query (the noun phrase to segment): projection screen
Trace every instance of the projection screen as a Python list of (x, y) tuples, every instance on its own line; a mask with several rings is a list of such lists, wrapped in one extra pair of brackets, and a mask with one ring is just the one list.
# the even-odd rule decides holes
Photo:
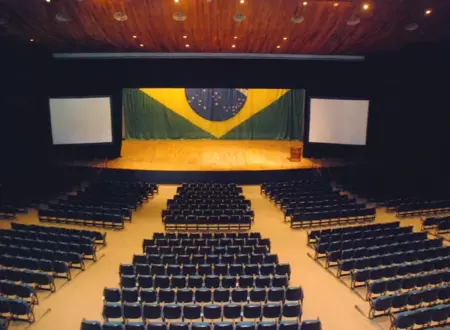
[(84, 98), (54, 98), (49, 100), (50, 108), (51, 125), (53, 145), (74, 144), (112, 143), (112, 137), (111, 106), (111, 101), (110, 97), (88, 97)]
[(309, 137), (309, 143), (316, 143), (339, 144), (346, 145), (366, 145), (369, 104), (368, 100), (327, 99), (326, 99), (310, 98), (310, 114)]

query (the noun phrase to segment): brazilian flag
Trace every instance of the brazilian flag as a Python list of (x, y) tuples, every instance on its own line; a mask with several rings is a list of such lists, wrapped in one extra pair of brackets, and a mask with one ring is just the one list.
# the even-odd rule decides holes
[(300, 140), (303, 132), (304, 90), (274, 89), (208, 88), (143, 88), (139, 89), (123, 89), (123, 107), (125, 124), (126, 138), (131, 139), (219, 139), (232, 140), (236, 139), (251, 140)]

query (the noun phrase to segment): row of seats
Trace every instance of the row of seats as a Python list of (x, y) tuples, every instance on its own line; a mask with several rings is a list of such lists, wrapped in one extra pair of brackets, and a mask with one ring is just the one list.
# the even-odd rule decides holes
[(167, 246), (146, 246), (144, 252), (149, 255), (154, 254), (165, 254), (188, 255), (195, 255), (199, 254), (208, 255), (238, 255), (240, 254), (248, 256), (252, 254), (260, 254), (264, 255), (269, 253), (271, 251), (267, 245), (245, 245), (239, 246), (237, 245), (221, 246), (207, 242), (212, 245), (202, 246), (191, 245)]
[[(181, 239), (192, 239), (194, 240), (202, 238), (205, 239), (217, 239), (228, 238), (233, 240), (237, 238), (244, 239), (254, 238), (261, 239), (262, 237), (261, 233), (257, 232), (241, 232), (213, 233), (209, 232), (199, 233), (181, 233), (183, 232), (175, 233), (168, 233), (154, 232), (153, 235), (153, 239), (176, 239), (174, 238)], [(148, 245), (153, 245), (152, 243)]]
[(39, 221), (44, 222), (68, 224), (74, 224), (95, 226), (115, 228), (120, 229), (124, 229), (124, 217), (119, 214), (106, 214), (102, 213), (82, 212), (76, 212), (68, 211), (57, 209), (38, 209), (38, 215)]
[[(429, 259), (425, 259), (412, 262), (396, 263), (392, 261), (384, 260), (379, 258), (375, 257), (362, 259), (342, 261), (338, 270), (338, 277), (343, 276), (346, 271), (350, 272), (352, 280), (352, 287), (354, 288), (356, 282), (365, 282), (364, 278), (368, 277), (373, 268), (381, 267), (385, 273), (391, 275), (392, 272), (396, 271), (395, 276), (403, 276), (417, 274), (421, 272), (427, 271), (444, 269), (450, 266), (450, 256), (442, 257)], [(388, 278), (393, 276), (384, 276)]]
[(291, 228), (302, 228), (316, 226), (323, 226), (348, 224), (352, 223), (369, 222), (374, 220), (376, 215), (376, 208), (364, 208), (356, 209), (350, 208), (348, 209), (341, 209), (337, 211), (306, 212), (302, 214), (295, 214), (291, 220)]
[(7, 297), (26, 300), (35, 305), (39, 304), (39, 300), (35, 289), (31, 285), (23, 283), (17, 283), (12, 281), (4, 280), (0, 280), (0, 295)]
[[(55, 251), (54, 248), (45, 249), (11, 245), (5, 245), (3, 241), (0, 247), (2, 253), (16, 257), (30, 258), (41, 259), (54, 260), (58, 260), (67, 262), (71, 264), (71, 266), (78, 265), (80, 269), (84, 270), (85, 266), (84, 259), (84, 255), (79, 252), (73, 252), (70, 244), (66, 250), (59, 250)], [(76, 251), (80, 251), (83, 245), (79, 245)], [(95, 255), (91, 258), (95, 261), (96, 260)], [(42, 243), (43, 247), (46, 243)]]
[(245, 216), (237, 220), (227, 220), (223, 222), (219, 220), (218, 221), (202, 220), (197, 219), (197, 221), (193, 222), (187, 222), (185, 219), (178, 217), (172, 220), (166, 221), (164, 222), (164, 226), (165, 230), (170, 231), (244, 231), (251, 230), (252, 220), (250, 216)]
[(0, 269), (0, 280), (5, 280), (15, 282), (19, 282), (25, 284), (32, 284), (35, 289), (47, 290), (52, 292), (56, 292), (56, 287), (54, 282), (54, 278), (46, 272), (38, 271), (25, 270), (15, 269)]
[(88, 204), (84, 202), (72, 202), (74, 203), (63, 201), (56, 201), (58, 202), (48, 203), (49, 209), (62, 210), (68, 212), (86, 212), (100, 214), (118, 214), (122, 216), (125, 220), (131, 222), (132, 220), (132, 211), (127, 208), (106, 207), (100, 206), (93, 206)]
[(431, 307), (425, 307), (412, 311), (408, 311), (395, 314), (390, 314), (391, 324), (391, 330), (402, 329), (407, 329), (411, 328), (418, 329), (424, 329), (435, 330), (442, 329), (442, 326), (449, 325), (450, 309), (450, 305), (446, 304), (441, 304)]
[(239, 195), (231, 197), (229, 196), (223, 198), (219, 198), (214, 195), (210, 198), (197, 198), (189, 199), (186, 197), (190, 195), (175, 195), (174, 199), (168, 199), (166, 203), (167, 207), (179, 204), (191, 204), (200, 205), (207, 204), (205, 205), (212, 204), (239, 204), (243, 203), (251, 206), (251, 201), (245, 199), (244, 195)]
[(71, 280), (71, 274), (70, 265), (67, 261), (52, 260), (32, 258), (27, 258), (5, 255), (0, 255), (0, 265), (4, 267), (22, 269), (27, 269), (33, 271), (39, 271), (47, 273), (54, 277), (62, 277)]
[(121, 303), (113, 303), (105, 302), (103, 308), (103, 317), (105, 321), (116, 320), (121, 320), (125, 321), (132, 320), (141, 319), (145, 322), (148, 320), (156, 320), (169, 321), (173, 320), (192, 321), (196, 320), (223, 321), (228, 320), (241, 321), (245, 319), (250, 320), (277, 319), (275, 320), (294, 319), (300, 321), (303, 313), (302, 308), (299, 302), (276, 303), (256, 304), (245, 304), (243, 305), (234, 303), (201, 305), (192, 303), (184, 304), (169, 303), (162, 305), (157, 304)]
[(200, 288), (204, 287), (209, 288), (217, 288), (221, 287), (226, 288), (242, 287), (240, 288), (257, 287), (289, 287), (289, 279), (287, 275), (276, 275), (272, 276), (266, 275), (259, 275), (254, 277), (251, 275), (225, 275), (221, 276), (215, 275), (208, 275), (204, 276), (198, 275), (175, 275), (171, 276), (167, 275), (138, 275), (137, 277), (134, 275), (122, 275), (120, 278), (120, 284), (122, 288), (133, 288), (137, 287), (154, 288), (185, 288), (183, 287)]
[(88, 230), (81, 230), (68, 228), (47, 226), (33, 225), (27, 225), (19, 223), (11, 222), (11, 228), (15, 230), (19, 230), (24, 231), (40, 233), (46, 233), (60, 235), (67, 235), (87, 237), (91, 238), (96, 244), (106, 245), (106, 237), (107, 233), (103, 232)]
[(407, 291), (415, 289), (438, 286), (446, 284), (450, 284), (450, 270), (446, 269), (411, 275), (402, 277), (384, 278), (383, 274), (374, 269), (370, 271), (378, 274), (371, 275), (369, 274), (370, 279), (366, 281), (367, 291), (366, 296), (366, 300), (372, 299), (378, 295), (385, 295), (388, 293), (392, 293), (402, 291)]
[(388, 229), (396, 228), (400, 226), (400, 221), (395, 222), (381, 223), (367, 225), (342, 227), (338, 228), (330, 229), (314, 230), (307, 233), (307, 237), (308, 239), (307, 244), (309, 245), (312, 243), (314, 243), (322, 237), (320, 236), (328, 236), (336, 234), (341, 236), (347, 233), (357, 232), (360, 238), (364, 238), (367, 232), (371, 232), (375, 231), (377, 236), (380, 232), (378, 231), (390, 230)]
[[(323, 244), (330, 244), (334, 242), (354, 241), (355, 242), (359, 240), (367, 240), (379, 242), (385, 241), (388, 238), (400, 236), (400, 238), (413, 232), (413, 226), (404, 227), (386, 228), (376, 230), (358, 231), (342, 232), (322, 234), (319, 236), (314, 237), (314, 246), (316, 247)], [(421, 235), (423, 235), (426, 239), (426, 235), (423, 231)], [(415, 235), (419, 235), (417, 232)]]
[[(6, 297), (0, 297), (0, 317), (5, 318), (9, 320), (18, 320), (25, 321), (31, 323), (35, 322), (34, 308), (34, 304), (33, 304), (23, 299), (14, 299)], [(6, 322), (7, 326), (10, 324)]]
[(119, 273), (122, 275), (184, 275), (199, 275), (203, 276), (208, 275), (262, 275), (286, 275), (290, 276), (291, 272), (290, 264), (286, 263), (272, 264), (274, 263), (260, 264), (232, 264), (219, 263), (205, 264), (183, 264), (183, 266), (178, 264), (168, 264), (167, 267), (163, 264), (142, 264), (137, 262), (132, 264), (121, 264), (119, 268)]
[(420, 201), (405, 203), (399, 205), (396, 210), (396, 216), (399, 217), (416, 216), (426, 214), (431, 214), (448, 213), (450, 210), (450, 199), (446, 199), (444, 200)]
[(34, 232), (21, 230), (11, 229), (0, 229), (0, 236), (5, 236), (13, 238), (18, 238), (34, 240), (48, 241), (52, 241), (65, 243), (86, 244), (93, 244), (94, 242), (93, 238), (84, 236), (74, 235), (58, 234), (42, 232)]
[[(425, 239), (402, 241), (398, 243), (384, 243), (376, 239), (367, 242), (358, 240), (353, 241), (349, 240), (340, 242), (332, 242), (331, 244), (323, 243), (318, 246), (316, 250), (316, 255), (320, 255), (322, 253), (326, 253), (326, 266), (328, 267), (333, 262), (353, 258), (355, 259), (364, 257), (381, 256), (398, 252), (407, 252), (412, 256), (406, 258), (405, 260), (410, 261), (414, 260), (416, 253), (425, 258), (429, 256), (427, 249), (432, 249), (435, 256), (443, 256), (447, 255), (449, 251), (446, 247), (442, 247), (442, 241), (439, 239)], [(391, 240), (390, 236), (382, 237)], [(409, 236), (410, 239), (415, 237)]]
[(328, 190), (324, 191), (308, 191), (293, 193), (287, 193), (277, 200), (272, 201), (283, 211), (292, 203), (293, 205), (297, 204), (308, 203), (321, 203), (328, 200), (332, 200), (331, 201), (348, 199), (349, 197), (345, 195), (337, 195), (335, 192)]
[(189, 323), (185, 322), (172, 322), (168, 323), (162, 322), (151, 322), (147, 324), (140, 322), (130, 322), (126, 324), (118, 322), (106, 322), (102, 324), (98, 321), (94, 321), (82, 320), (81, 330), (322, 330), (321, 324), (320, 320), (305, 320), (301, 322), (289, 321), (285, 321), (277, 322), (273, 321), (247, 322), (239, 322), (235, 323), (229, 322), (216, 322), (212, 324), (203, 322), (193, 322)]
[(348, 195), (340, 196), (333, 195), (329, 197), (331, 198), (323, 199), (323, 198), (315, 200), (308, 199), (304, 197), (298, 199), (294, 199), (286, 198), (281, 200), (279, 205), (281, 209), (284, 213), (289, 215), (295, 213), (294, 210), (306, 210), (311, 207), (327, 206), (334, 205), (346, 205), (350, 204), (355, 205), (356, 203), (356, 199), (349, 199)]
[(117, 302), (162, 303), (195, 303), (199, 304), (212, 303), (251, 303), (283, 302), (296, 301), (303, 302), (304, 295), (302, 287), (272, 287), (268, 288), (260, 287), (254, 287), (249, 290), (248, 288), (235, 288), (231, 289), (223, 288), (216, 288), (213, 290), (209, 288), (178, 288), (177, 290), (164, 288), (159, 289), (139, 287), (141, 289), (133, 288), (104, 288), (103, 297), (103, 302)]
[(235, 238), (223, 237), (221, 238), (169, 238), (171, 239), (165, 238), (146, 239), (143, 241), (143, 245), (170, 246), (213, 246), (217, 247), (234, 246), (254, 246), (261, 245), (270, 247), (270, 239), (266, 238), (257, 237), (245, 238)]
[(385, 315), (395, 311), (412, 310), (422, 307), (433, 305), (438, 305), (450, 302), (450, 286), (445, 285), (427, 289), (419, 290), (415, 290), (407, 292), (394, 294), (395, 295), (382, 296), (370, 301), (370, 306), (369, 317), (372, 318), (376, 316)]
[(218, 209), (214, 210), (210, 209), (200, 210), (182, 209), (171, 209), (162, 211), (162, 220), (163, 222), (176, 220), (181, 221), (208, 221), (212, 222), (225, 221), (246, 221), (247, 219), (254, 220), (254, 210), (246, 210), (237, 208), (235, 209)]
[(92, 243), (88, 244), (66, 243), (55, 241), (38, 240), (14, 238), (4, 236), (0, 238), (0, 254), (5, 254), (27, 256), (27, 253), (31, 253), (31, 249), (45, 249), (62, 252), (75, 253), (79, 254), (84, 257), (89, 256), (92, 260), (96, 261), (96, 246)]
[[(219, 254), (210, 254), (197, 252), (196, 254), (172, 254), (174, 253), (166, 254), (153, 254), (147, 255), (145, 254), (133, 255), (133, 263), (148, 264), (172, 264), (187, 265), (194, 264), (192, 265), (209, 264), (225, 264), (225, 267), (230, 264), (278, 264), (278, 254), (268, 253), (263, 254), (255, 253), (246, 254), (244, 253), (231, 254), (227, 253)], [(202, 249), (199, 246), (199, 251)]]

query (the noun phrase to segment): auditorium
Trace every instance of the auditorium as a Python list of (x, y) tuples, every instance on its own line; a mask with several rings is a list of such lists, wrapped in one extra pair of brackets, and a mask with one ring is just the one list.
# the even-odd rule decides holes
[(1, 70), (0, 149), (0, 330), (387, 330), (450, 329), (450, 157), (450, 101), (447, 81), (450, 74), (450, 1), (315, 0), (1, 0), (0, 5), (0, 64)]

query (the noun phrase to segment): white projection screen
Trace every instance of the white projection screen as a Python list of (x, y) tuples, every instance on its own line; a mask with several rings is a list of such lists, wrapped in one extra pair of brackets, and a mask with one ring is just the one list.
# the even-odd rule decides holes
[(51, 126), (53, 142), (54, 145), (74, 144), (85, 144), (108, 143), (112, 143), (111, 101), (110, 97), (84, 97), (82, 98), (53, 98), (49, 100), (50, 108)]
[(346, 145), (366, 145), (369, 104), (368, 100), (329, 99), (328, 99), (310, 98), (310, 114), (309, 137), (309, 143), (316, 143), (339, 144)]

